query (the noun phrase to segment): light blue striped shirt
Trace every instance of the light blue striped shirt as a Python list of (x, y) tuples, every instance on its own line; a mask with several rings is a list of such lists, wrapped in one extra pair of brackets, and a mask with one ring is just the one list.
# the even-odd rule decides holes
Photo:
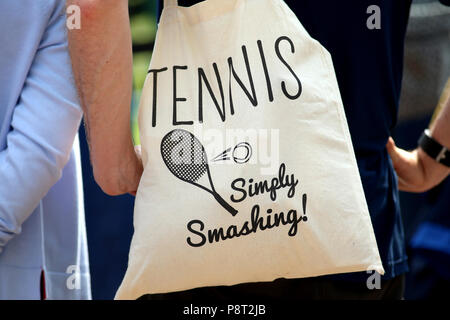
[(44, 270), (47, 298), (52, 299), (89, 299), (91, 296), (84, 216), (83, 199), (78, 141), (76, 135), (82, 114), (76, 95), (67, 45), (64, 8), (65, 0), (0, 0), (0, 299), (40, 299), (40, 275)]

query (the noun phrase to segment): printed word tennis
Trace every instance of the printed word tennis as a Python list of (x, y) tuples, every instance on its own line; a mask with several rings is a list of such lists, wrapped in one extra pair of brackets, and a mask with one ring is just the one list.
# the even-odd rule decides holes
[[(224, 86), (222, 81), (223, 75), (219, 70), (219, 66), (226, 65), (228, 76), (228, 113), (234, 116), (235, 110), (233, 99), (233, 82), (236, 82), (247, 97), (250, 104), (254, 107), (258, 106), (257, 90), (254, 85), (253, 76), (251, 65), (257, 65), (250, 63), (246, 45), (241, 46), (243, 59), (246, 69), (247, 77), (249, 85), (245, 86), (242, 76), (238, 75), (235, 68), (236, 62), (231, 56), (225, 61), (228, 63), (219, 65), (214, 61), (212, 65), (220, 95), (220, 103), (211, 86), (212, 80), (207, 78), (207, 74), (212, 74), (209, 69), (202, 67), (198, 67), (193, 71), (186, 65), (173, 65), (171, 74), (164, 73), (170, 69), (167, 67), (156, 69), (149, 69), (148, 74), (153, 76), (152, 109), (152, 126), (156, 127), (157, 123), (158, 95), (158, 84), (164, 77), (171, 76), (173, 93), (172, 106), (172, 125), (194, 125), (194, 119), (180, 119), (178, 109), (185, 107), (192, 108), (192, 104), (182, 106), (182, 102), (186, 102), (187, 98), (180, 96), (178, 92), (179, 86), (177, 79), (182, 72), (195, 72), (195, 83), (197, 83), (198, 100), (196, 105), (198, 117), (197, 121), (203, 124), (204, 104), (204, 88), (206, 88), (216, 108), (216, 110), (222, 122), (226, 121), (227, 114), (224, 90)], [(274, 50), (279, 63), (283, 64), (288, 75), (289, 80), (281, 78), (280, 87), (285, 97), (292, 100), (298, 99), (302, 92), (302, 87), (301, 82), (298, 76), (282, 55), (282, 49), (288, 48), (291, 54), (295, 54), (295, 49), (293, 41), (288, 36), (281, 36), (275, 41)], [(270, 74), (262, 41), (258, 40), (256, 44), (259, 55), (261, 60), (259, 64), (264, 74), (266, 85), (268, 101), (274, 102), (274, 88)], [(290, 89), (287, 88), (286, 82), (293, 82)]]

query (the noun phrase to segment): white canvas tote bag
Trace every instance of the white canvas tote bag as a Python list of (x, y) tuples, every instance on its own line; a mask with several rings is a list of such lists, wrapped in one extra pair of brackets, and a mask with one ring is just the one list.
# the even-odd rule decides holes
[(139, 120), (144, 171), (136, 197), (134, 217), (134, 234), (131, 245), (127, 272), (116, 295), (116, 299), (135, 299), (144, 294), (173, 292), (199, 287), (266, 281), (282, 278), (297, 278), (339, 273), (372, 270), (384, 273), (369, 215), (330, 54), (316, 41), (310, 37), (294, 14), (282, 0), (208, 0), (189, 7), (179, 7), (176, 0), (166, 0), (159, 26), (154, 50), (140, 103)]

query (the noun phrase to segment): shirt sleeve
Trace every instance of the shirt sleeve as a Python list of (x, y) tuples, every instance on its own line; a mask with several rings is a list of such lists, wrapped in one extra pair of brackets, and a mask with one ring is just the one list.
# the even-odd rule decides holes
[(73, 79), (67, 43), (65, 24), (64, 5), (58, 5), (50, 19), (32, 63), (19, 99), (13, 113), (10, 131), (7, 136), (7, 146), (0, 154), (0, 254), (9, 240), (21, 232), (21, 226), (39, 204), (42, 199), (61, 176), (63, 168), (68, 161), (75, 137), (82, 115), (79, 105)]

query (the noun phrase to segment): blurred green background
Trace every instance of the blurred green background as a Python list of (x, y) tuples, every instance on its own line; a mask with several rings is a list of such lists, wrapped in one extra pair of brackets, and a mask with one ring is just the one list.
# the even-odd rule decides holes
[(156, 32), (156, 24), (157, 4), (157, 0), (129, 0), (129, 6), (131, 30), (133, 42), (133, 93), (131, 115), (131, 122), (134, 144), (140, 144), (139, 137), (139, 131), (137, 122), (139, 101), (152, 53)]

